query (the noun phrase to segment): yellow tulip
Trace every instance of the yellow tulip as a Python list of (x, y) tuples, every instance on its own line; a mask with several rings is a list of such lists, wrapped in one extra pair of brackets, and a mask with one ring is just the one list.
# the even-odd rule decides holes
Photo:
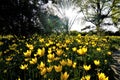
[(31, 50), (26, 50), (28, 51), (23, 53), (25, 57), (30, 57), (31, 55)]
[(100, 61), (98, 60), (94, 60), (94, 63), (96, 66), (100, 65)]
[(19, 76), (17, 80), (21, 80)]
[(77, 48), (75, 47), (71, 49), (75, 52), (76, 50), (77, 52)]
[(43, 69), (45, 66), (46, 65), (42, 62), (36, 67), (40, 70)]
[(82, 48), (82, 49), (85, 54), (87, 52), (87, 48), (85, 47)]
[(30, 58), (26, 58), (24, 59), (26, 62), (30, 60)]
[(85, 79), (84, 75), (80, 80), (85, 80)]
[(80, 80), (90, 80), (91, 76), (89, 75), (85, 75), (87, 76), (83, 76)]
[(109, 80), (108, 76), (107, 78), (106, 75), (103, 73), (98, 73), (98, 79), (101, 80)]
[(49, 66), (51, 67), (47, 67), (47, 72), (51, 72), (53, 68), (53, 66)]
[(77, 37), (81, 37), (81, 34), (78, 34)]
[(14, 58), (12, 57), (8, 57), (7, 56), (6, 61), (10, 61)]
[(47, 71), (46, 68), (42, 68), (44, 69), (41, 69), (40, 73), (42, 74), (40, 75), (44, 75), (46, 72)]
[(81, 40), (77, 39), (75, 40), (79, 43), (81, 43)]
[(31, 61), (29, 61), (31, 65), (32, 64), (38, 63), (37, 62), (37, 58), (35, 57), (34, 59), (33, 57)]
[(91, 65), (83, 65), (83, 68), (87, 71), (91, 69)]
[(67, 45), (69, 42), (70, 44), (70, 40), (66, 40)]
[(60, 64), (63, 66), (65, 66), (67, 62), (65, 60), (61, 60), (63, 61), (60, 61)]
[(63, 73), (65, 74), (61, 73), (61, 80), (68, 80), (69, 74), (66, 72)]
[(101, 48), (98, 48), (95, 50), (100, 51), (101, 51)]
[(72, 60), (68, 59), (67, 60), (67, 64), (68, 66), (72, 66)]
[(59, 47), (60, 45), (60, 43), (58, 43), (55, 45)]
[(53, 42), (49, 40), (49, 44), (53, 44)]
[(106, 65), (108, 61), (106, 60), (104, 60), (104, 62)]
[(68, 55), (67, 54), (63, 54), (64, 57), (68, 57)]
[(47, 48), (49, 46), (51, 45), (48, 43), (46, 43)]
[(56, 72), (61, 72), (62, 70), (62, 66), (60, 65), (56, 66), (55, 64), (54, 68)]
[(85, 47), (81, 48), (77, 50), (78, 55), (83, 55), (87, 52), (87, 48)]
[(55, 53), (51, 54), (49, 53), (47, 56), (49, 60), (53, 60), (55, 55), (53, 54)]
[(61, 60), (60, 59), (59, 57), (55, 57), (54, 60), (55, 61)]
[(39, 49), (38, 47), (37, 54), (38, 55), (41, 57), (44, 56), (45, 50), (45, 48)]
[(67, 44), (65, 44), (61, 45), (65, 48), (67, 47)]
[(57, 54), (59, 56), (61, 56), (63, 52), (62, 49), (57, 49), (56, 55)]
[(78, 55), (83, 55), (84, 54), (82, 50), (83, 49), (78, 49), (77, 51)]
[(76, 68), (76, 64), (78, 63), (74, 62), (72, 66), (74, 68)]
[(47, 59), (47, 62), (50, 63), (54, 60)]
[(28, 64), (23, 64), (25, 65), (21, 65), (20, 68), (21, 69), (23, 70), (28, 69)]
[(52, 49), (55, 50), (56, 48), (57, 47), (53, 46)]
[(51, 48), (50, 50), (49, 48), (48, 53), (51, 54), (52, 52)]
[(38, 54), (34, 54), (34, 57), (38, 56), (36, 55)]
[(86, 80), (90, 80), (91, 76), (90, 75), (86, 75), (85, 78)]
[(109, 51), (109, 52), (106, 53), (109, 55), (113, 54)]
[(37, 55), (42, 56), (43, 56), (42, 51), (43, 50), (39, 49), (37, 51)]
[(69, 50), (68, 46), (67, 48), (66, 46), (66, 50)]
[(43, 41), (44, 43), (44, 38), (42, 38), (38, 40), (42, 43)]
[(26, 44), (26, 45), (30, 50), (34, 50), (32, 49), (34, 48), (32, 44)]

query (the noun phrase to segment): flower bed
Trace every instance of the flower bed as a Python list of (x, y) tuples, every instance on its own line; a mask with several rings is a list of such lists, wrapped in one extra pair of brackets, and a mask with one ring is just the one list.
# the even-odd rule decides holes
[[(0, 36), (0, 74), (0, 80), (29, 80), (27, 79), (36, 80), (114, 80), (114, 74), (110, 67), (111, 64), (113, 64), (112, 52), (111, 50), (114, 46), (111, 45), (115, 38), (118, 42), (120, 38), (118, 37), (102, 36), (104, 37), (97, 36), (95, 35), (91, 36), (85, 35), (87, 36), (81, 36), (80, 34), (76, 35), (62, 35), (64, 34), (57, 35), (53, 34), (49, 36), (44, 36), (44, 37), (37, 34), (34, 34), (31, 38), (27, 38), (23, 36), (21, 38), (17, 37), (13, 37), (12, 35)], [(115, 45), (118, 43), (114, 44)]]

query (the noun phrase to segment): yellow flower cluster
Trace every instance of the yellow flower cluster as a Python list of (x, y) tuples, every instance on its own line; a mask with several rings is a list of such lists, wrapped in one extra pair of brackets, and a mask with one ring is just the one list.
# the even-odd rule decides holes
[[(53, 38), (44, 38), (40, 37), (39, 40), (40, 44), (42, 44), (42, 47), (38, 47), (36, 50), (36, 54), (35, 52), (33, 53), (35, 46), (32, 45), (34, 44), (27, 44), (25, 45), (29, 48), (28, 49), (25, 53), (24, 51), (25, 61), (28, 62), (30, 63), (28, 64), (37, 64), (37, 68), (42, 76), (47, 77), (48, 72), (49, 73), (52, 73), (54, 70), (57, 74), (61, 73), (60, 75), (60, 79), (63, 80), (67, 80), (69, 78), (70, 74), (69, 75), (66, 71), (63, 73), (64, 70), (67, 70), (68, 72), (67, 68), (74, 69), (78, 69), (80, 66), (81, 65), (85, 72), (85, 73), (89, 72), (92, 67), (93, 67), (92, 63), (88, 65), (86, 65), (87, 61), (86, 62), (87, 57), (84, 56), (88, 56), (93, 53), (95, 57), (95, 55), (102, 55), (100, 54), (104, 51), (102, 49), (103, 47), (107, 49), (109, 48), (105, 46), (107, 45), (107, 43), (106, 39), (102, 39), (95, 36), (86, 36), (84, 37), (80, 35), (76, 36), (78, 37), (70, 36), (71, 37), (66, 36), (64, 40), (59, 41), (59, 39)], [(92, 61), (95, 65), (96, 66), (100, 66), (100, 64), (102, 64), (99, 59), (92, 59), (91, 57), (91, 63)], [(84, 76), (79, 80), (90, 80), (91, 76), (89, 75)], [(105, 55), (111, 55), (111, 52), (109, 51), (104, 54), (103, 52), (103, 57)], [(101, 80), (102, 73), (101, 75), (99, 72), (98, 76), (100, 79), (98, 80)], [(100, 41), (98, 40), (106, 42), (106, 44), (98, 43)], [(79, 64), (79, 62), (81, 60), (85, 62), (85, 63), (81, 64), (83, 65)], [(72, 58), (72, 56), (70, 58), (70, 55), (72, 55), (76, 56), (76, 57)], [(25, 69), (24, 65), (23, 67), (22, 65), (21, 69)], [(95, 52), (90, 52), (88, 51), (92, 51), (94, 49)], [(40, 59), (40, 64), (38, 64)], [(60, 38), (60, 36), (56, 37), (59, 38)], [(78, 59), (77, 61), (77, 57), (78, 57), (79, 57)], [(75, 43), (76, 45), (72, 44)], [(107, 61), (106, 58), (105, 61)], [(97, 54), (94, 53), (96, 52)], [(107, 62), (106, 63), (107, 65)], [(79, 59), (80, 58), (80, 60)]]
[(98, 60), (94, 60), (94, 64), (97, 66), (101, 65), (100, 64), (100, 61)]
[(68, 80), (69, 74), (66, 72), (62, 73), (61, 74), (61, 80)]
[(91, 65), (83, 65), (83, 68), (87, 71), (91, 69)]
[[(45, 80), (75, 80), (91, 80), (97, 77), (98, 77), (99, 80), (108, 80), (108, 77), (106, 77), (105, 73), (96, 73), (102, 71), (106, 70), (102, 67), (100, 66), (104, 66), (108, 67), (112, 59), (111, 60), (112, 51), (110, 50), (110, 46), (108, 40), (104, 37), (94, 36), (96, 35), (91, 36), (85, 35), (87, 36), (81, 36), (81, 34), (76, 35), (78, 36), (64, 35), (53, 35), (44, 37), (36, 35), (37, 36), (34, 36), (28, 40), (20, 40), (20, 45), (16, 44), (14, 40), (13, 43), (13, 44), (8, 46), (9, 49), (7, 49), (3, 51), (0, 52), (0, 57), (5, 55), (5, 57), (0, 59), (0, 61), (6, 61), (5, 64), (12, 64), (10, 63), (14, 62), (13, 64), (11, 65), (18, 64), (13, 61), (17, 58), (20, 63), (19, 66), (20, 69), (26, 71), (26, 75), (29, 76), (29, 74), (32, 74), (34, 78), (39, 77), (42, 79), (40, 80), (44, 80), (44, 78), (46, 78)], [(0, 46), (4, 46), (4, 42), (0, 41)], [(20, 59), (18, 59), (18, 58), (20, 55)], [(15, 53), (10, 53), (10, 52), (14, 52)], [(55, 75), (57, 76), (52, 76)]]
[(78, 55), (82, 55), (86, 54), (87, 50), (87, 49), (88, 48), (84, 47), (77, 50)]
[(91, 76), (89, 75), (85, 75), (87, 76), (83, 76), (80, 80), (90, 80)]
[(37, 55), (41, 57), (44, 56), (45, 50), (45, 48), (40, 49), (39, 47), (35, 56), (37, 56)]
[(34, 48), (32, 44), (26, 44), (27, 47), (31, 50), (35, 49)]
[(56, 66), (55, 64), (54, 68), (56, 72), (61, 72), (62, 70), (62, 65), (61, 65)]
[(30, 57), (31, 55), (31, 50), (26, 50), (28, 51), (23, 53), (25, 57)]
[(109, 80), (108, 76), (107, 78), (106, 75), (103, 73), (98, 73), (98, 79), (101, 80)]
[(21, 69), (23, 70), (28, 69), (28, 64), (23, 64), (25, 65), (21, 65), (20, 68)]
[(32, 64), (38, 63), (37, 62), (37, 58), (35, 57), (34, 59), (33, 57), (31, 61), (29, 61), (31, 65)]
[(68, 59), (66, 60), (61, 60), (60, 63), (62, 66), (66, 66), (66, 65), (70, 67), (73, 66), (71, 67), (76, 68), (77, 63), (72, 61), (73, 60)]
[(47, 69), (45, 67), (45, 63), (41, 62), (37, 67), (40, 71), (40, 74), (43, 75), (46, 73)]

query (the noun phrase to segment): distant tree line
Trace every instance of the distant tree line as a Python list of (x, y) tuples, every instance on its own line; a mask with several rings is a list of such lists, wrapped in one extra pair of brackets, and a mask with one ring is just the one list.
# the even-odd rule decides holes
[[(120, 0), (75, 0), (80, 7), (81, 11), (84, 15), (84, 20), (92, 23), (96, 26), (96, 30), (98, 35), (102, 35), (100, 34), (104, 31), (103, 30), (102, 28), (104, 24), (107, 25), (112, 25), (114, 24), (116, 28), (117, 26), (117, 29), (120, 21), (120, 9), (119, 11), (120, 5)], [(105, 20), (109, 18), (111, 18), (113, 23), (113, 24), (109, 23), (110, 22), (106, 23), (105, 24)], [(87, 29), (87, 25), (86, 28), (84, 29)]]
[[(43, 12), (41, 9), (42, 4), (41, 1), (44, 3), (46, 3), (49, 1), (47, 0), (0, 0), (0, 34), (8, 34), (23, 35), (27, 36), (37, 32), (41, 34), (46, 33), (48, 33), (46, 34), (52, 33), (53, 30), (52, 30), (55, 25), (56, 27), (56, 24), (59, 24), (59, 20), (57, 16), (53, 16), (53, 15), (48, 16), (47, 12)], [(56, 21), (58, 22), (54, 25), (51, 23), (55, 22)], [(52, 1), (55, 2), (55, 1), (56, 0)], [(52, 22), (51, 20), (52, 17)], [(55, 27), (54, 29), (56, 29)]]
[(40, 10), (41, 4), (38, 2), (41, 0), (0, 0), (0, 34), (8, 34), (12, 33), (10, 34), (22, 35), (26, 35), (31, 34), (37, 31), (39, 32), (41, 29), (41, 27), (40, 22), (38, 18), (42, 16), (40, 16), (41, 12)]

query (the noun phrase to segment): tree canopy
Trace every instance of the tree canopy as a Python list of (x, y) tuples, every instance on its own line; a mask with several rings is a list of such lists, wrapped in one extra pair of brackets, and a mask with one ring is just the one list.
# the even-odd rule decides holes
[(28, 32), (32, 32), (33, 31), (37, 28), (37, 23), (36, 25), (37, 19), (37, 18), (39, 11), (40, 3), (39, 5), (39, 0), (0, 0), (0, 25), (1, 27), (0, 32), (2, 33), (6, 33), (4, 34), (8, 33), (19, 34), (17, 35), (22, 34), (28, 34)]
[(112, 15), (113, 13), (112, 17), (113, 23), (116, 24), (114, 25), (118, 27), (118, 23), (120, 22), (120, 9), (119, 11), (120, 7), (120, 0), (115, 0), (114, 4), (112, 5), (114, 5), (112, 9)]
[(107, 18), (112, 18), (114, 23), (118, 22), (118, 21), (120, 18), (118, 15), (120, 13), (118, 8), (120, 8), (116, 5), (120, 4), (120, 1), (118, 0), (77, 0), (79, 7), (80, 5), (81, 11), (82, 12), (84, 16), (84, 20), (92, 23), (96, 25), (96, 30), (98, 33), (98, 34), (102, 32), (102, 28), (101, 28), (104, 23), (104, 20)]

